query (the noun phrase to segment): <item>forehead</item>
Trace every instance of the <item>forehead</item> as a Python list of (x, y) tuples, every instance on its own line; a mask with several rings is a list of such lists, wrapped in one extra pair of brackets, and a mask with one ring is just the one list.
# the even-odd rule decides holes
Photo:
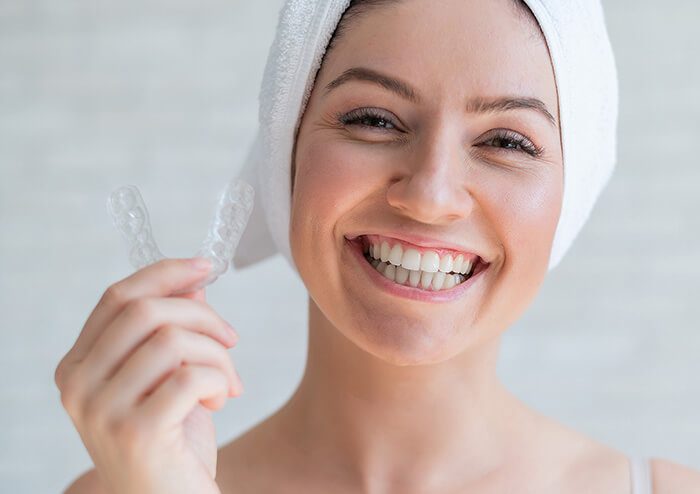
[(462, 100), (474, 96), (499, 96), (514, 94), (539, 98), (557, 115), (556, 85), (547, 47), (537, 27), (513, 8), (511, 0), (442, 0), (436, 9), (434, 0), (402, 0), (393, 5), (376, 8), (352, 20), (344, 34), (323, 64), (319, 77), (324, 84), (348, 68), (356, 66), (368, 66), (387, 72), (407, 81), (429, 100)]

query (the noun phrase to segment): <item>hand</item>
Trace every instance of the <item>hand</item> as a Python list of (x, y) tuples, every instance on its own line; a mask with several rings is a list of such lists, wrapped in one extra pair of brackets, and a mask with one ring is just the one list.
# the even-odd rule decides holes
[[(55, 381), (61, 393), (61, 399), (92, 459), (106, 491), (115, 494), (176, 494), (180, 493), (221, 494), (215, 482), (217, 447), (211, 413), (222, 408), (228, 398), (242, 394), (242, 384), (227, 351), (237, 343), (238, 334), (206, 303), (204, 289), (195, 290), (208, 271), (195, 268), (192, 259), (166, 259), (144, 268), (108, 288), (88, 318), (76, 342), (56, 368)], [(197, 291), (176, 297), (171, 294), (185, 292), (189, 288)]]

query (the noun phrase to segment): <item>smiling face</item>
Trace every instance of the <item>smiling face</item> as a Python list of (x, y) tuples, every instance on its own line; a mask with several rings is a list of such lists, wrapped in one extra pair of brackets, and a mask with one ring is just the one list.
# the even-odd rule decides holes
[[(428, 0), (405, 0), (358, 17), (325, 58), (317, 77), (297, 135), (290, 232), (291, 253), (311, 298), (328, 321), (356, 345), (382, 359), (400, 365), (443, 361), (498, 335), (521, 315), (536, 295), (545, 275), (562, 201), (563, 173), (555, 79), (546, 45), (529, 21), (514, 12), (510, 1), (447, 0), (436, 10)], [(409, 248), (422, 256), (418, 266), (430, 270), (427, 252), (478, 257), (489, 264), (471, 280), (451, 288), (401, 286), (377, 274), (361, 253), (362, 244), (372, 242), (401, 243), (403, 256)], [(484, 113), (484, 106), (501, 97), (515, 100)]]

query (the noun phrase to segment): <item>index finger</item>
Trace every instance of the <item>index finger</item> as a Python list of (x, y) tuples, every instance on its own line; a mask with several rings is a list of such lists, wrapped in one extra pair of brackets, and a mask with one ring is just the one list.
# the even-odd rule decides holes
[(184, 291), (189, 288), (196, 293), (186, 298), (202, 299), (204, 290), (199, 287), (199, 282), (203, 281), (211, 268), (211, 262), (204, 258), (185, 258), (183, 259), (164, 259), (141, 269), (129, 276), (112, 285), (105, 291), (100, 300), (87, 319), (82, 331), (74, 345), (65, 358), (72, 361), (81, 360), (86, 352), (109, 322), (113, 320), (126, 304), (135, 299), (143, 297), (167, 297), (174, 293)]
[(206, 302), (206, 288), (204, 287), (195, 291), (191, 291), (187, 293), (174, 295), (178, 297), (205, 302)]

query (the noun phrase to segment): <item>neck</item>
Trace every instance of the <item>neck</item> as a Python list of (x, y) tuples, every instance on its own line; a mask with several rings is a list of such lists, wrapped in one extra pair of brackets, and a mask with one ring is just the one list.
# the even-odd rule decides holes
[(500, 339), (491, 340), (451, 359), (436, 364), (399, 366), (387, 362), (361, 349), (334, 327), (310, 298), (309, 303), (309, 337), (306, 370), (298, 388), (283, 410), (285, 429), (297, 449), (312, 457), (315, 464), (342, 465), (343, 473), (367, 493), (383, 489), (369, 484), (391, 484), (409, 482), (439, 492), (439, 479), (472, 476), (477, 479), (500, 467), (514, 450), (513, 443), (522, 436), (523, 405), (506, 391), (495, 375)]

